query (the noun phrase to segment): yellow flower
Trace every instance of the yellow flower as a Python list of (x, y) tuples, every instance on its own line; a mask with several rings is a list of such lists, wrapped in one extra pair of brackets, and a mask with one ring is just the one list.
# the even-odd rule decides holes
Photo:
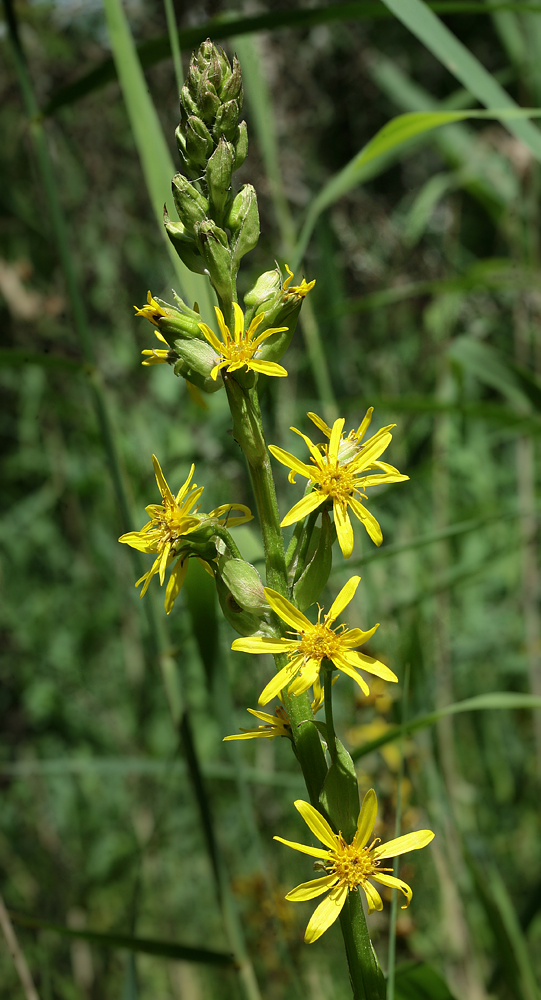
[(329, 895), (315, 910), (306, 928), (305, 939), (306, 943), (313, 943), (330, 927), (340, 914), (349, 891), (362, 888), (367, 898), (369, 913), (383, 908), (381, 897), (369, 879), (402, 892), (406, 898), (404, 910), (412, 899), (412, 890), (404, 881), (389, 874), (393, 868), (379, 868), (381, 860), (393, 857), (428, 846), (435, 834), (429, 830), (422, 830), (399, 837), (380, 847), (378, 837), (367, 847), (377, 817), (377, 798), (374, 790), (370, 789), (364, 797), (357, 823), (357, 829), (351, 844), (347, 844), (341, 834), (336, 835), (322, 815), (312, 806), (302, 800), (295, 801), (295, 806), (310, 829), (327, 849), (315, 848), (289, 841), (277, 836), (273, 839), (320, 860), (318, 866), (328, 872), (323, 877), (301, 884), (289, 892), (285, 898), (290, 901), (303, 901), (315, 898), (330, 889)]
[(221, 359), (211, 372), (212, 379), (216, 380), (219, 371), (224, 367), (229, 373), (243, 368), (271, 376), (287, 376), (287, 371), (275, 362), (257, 360), (257, 353), (261, 343), (273, 334), (286, 331), (288, 327), (271, 328), (266, 330), (253, 340), (254, 336), (266, 313), (260, 313), (254, 318), (245, 332), (244, 327), (244, 315), (237, 303), (233, 303), (234, 317), (234, 330), (232, 336), (220, 308), (214, 307), (223, 341), (221, 343), (211, 328), (206, 323), (200, 323), (199, 328)]
[(320, 686), (320, 670), (323, 659), (329, 660), (341, 671), (354, 679), (365, 695), (369, 694), (369, 687), (357, 670), (362, 669), (389, 681), (397, 681), (397, 677), (387, 666), (370, 656), (358, 652), (353, 648), (366, 642), (376, 631), (377, 625), (367, 632), (357, 629), (348, 630), (344, 624), (335, 630), (331, 626), (354, 596), (360, 580), (358, 576), (350, 579), (342, 589), (322, 621), (320, 608), (317, 624), (313, 624), (289, 601), (277, 592), (269, 588), (264, 589), (267, 601), (278, 616), (300, 634), (293, 639), (256, 636), (240, 638), (233, 642), (232, 649), (252, 653), (288, 653), (288, 662), (265, 687), (259, 699), (259, 704), (263, 706), (290, 684), (294, 677), (299, 674), (289, 688), (289, 694), (300, 695), (313, 685), (317, 700), (317, 690)]
[[(329, 444), (316, 445), (304, 434), (292, 427), (293, 431), (301, 436), (307, 445), (311, 454), (311, 465), (307, 465), (288, 452), (271, 445), (269, 449), (275, 458), (290, 469), (289, 480), (294, 483), (297, 472), (307, 478), (313, 489), (292, 507), (281, 523), (282, 527), (290, 525), (311, 513), (321, 505), (332, 501), (335, 524), (340, 547), (345, 558), (349, 558), (352, 553), (354, 540), (353, 531), (348, 512), (348, 507), (361, 522), (376, 545), (380, 545), (382, 541), (381, 529), (376, 519), (357, 497), (366, 498), (365, 487), (406, 481), (409, 477), (400, 474), (397, 469), (378, 460), (393, 438), (389, 430), (396, 425), (387, 425), (361, 446), (360, 441), (370, 421), (371, 413), (370, 409), (357, 431), (351, 431), (347, 438), (343, 437), (344, 418), (337, 419), (331, 429), (315, 414), (307, 414), (329, 438)], [(371, 469), (382, 470), (379, 474), (365, 475)]]
[(301, 284), (297, 286), (290, 285), (294, 275), (287, 264), (285, 264), (286, 271), (288, 272), (288, 277), (284, 282), (282, 287), (284, 292), (289, 295), (292, 294), (304, 298), (315, 285), (315, 279), (307, 283), (303, 277)]
[(265, 737), (271, 739), (281, 736), (291, 737), (291, 727), (288, 716), (283, 706), (280, 705), (275, 708), (275, 716), (248, 708), (247, 711), (258, 719), (265, 723), (264, 727), (260, 725), (257, 729), (247, 730), (242, 729), (240, 734), (225, 737), (223, 741), (238, 740)]
[(159, 319), (162, 317), (167, 317), (167, 313), (152, 296), (150, 290), (147, 292), (147, 305), (140, 308), (134, 306), (136, 316), (142, 316), (150, 321), (154, 326), (159, 327)]
[[(173, 495), (166, 481), (157, 458), (153, 454), (152, 459), (158, 487), (162, 496), (162, 504), (151, 504), (145, 508), (151, 519), (140, 531), (132, 531), (122, 535), (118, 541), (145, 553), (157, 553), (156, 559), (147, 573), (137, 581), (136, 586), (143, 584), (140, 597), (144, 597), (153, 576), (159, 573), (160, 585), (164, 582), (166, 569), (174, 563), (166, 589), (165, 610), (169, 614), (184, 582), (187, 573), (189, 553), (186, 549), (186, 541), (192, 533), (213, 518), (225, 518), (230, 527), (251, 520), (252, 516), (248, 508), (240, 504), (222, 505), (207, 515), (198, 515), (196, 505), (202, 494), (204, 488), (191, 483), (195, 467), (192, 463), (188, 477), (176, 496)], [(228, 515), (232, 509), (242, 511), (241, 516), (232, 518)]]

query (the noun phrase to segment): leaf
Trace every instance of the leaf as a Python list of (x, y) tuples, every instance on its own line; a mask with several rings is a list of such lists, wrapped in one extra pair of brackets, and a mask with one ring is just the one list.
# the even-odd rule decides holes
[(197, 948), (160, 940), (134, 937), (122, 934), (97, 932), (83, 929), (75, 929), (35, 917), (24, 915), (9, 911), (13, 922), (26, 927), (55, 931), (63, 936), (84, 940), (103, 947), (139, 952), (176, 960), (216, 965), (234, 965), (234, 960), (232, 955), (203, 948)]
[(397, 725), (388, 730), (385, 734), (351, 751), (351, 756), (354, 761), (384, 745), (397, 739), (402, 735), (406, 735), (435, 724), (438, 720), (446, 716), (470, 711), (487, 710), (522, 709), (541, 709), (541, 696), (509, 692), (492, 692), (458, 702), (412, 720), (403, 726)]
[[(503, 122), (541, 116), (541, 109), (535, 108), (530, 109), (514, 106), (509, 97), (510, 106), (506, 106), (505, 91), (496, 84), (502, 95), (501, 107), (490, 111), (468, 110), (407, 112), (392, 119), (386, 123), (352, 160), (328, 181), (309, 206), (304, 224), (295, 251), (292, 267), (296, 268), (305, 251), (316, 222), (321, 213), (354, 187), (381, 173), (411, 141), (420, 135), (447, 124), (470, 119), (497, 119)], [(541, 159), (541, 133), (534, 129), (534, 133), (539, 135), (539, 159)], [(532, 124), (523, 120), (522, 125)], [(414, 0), (403, 0), (408, 3)]]
[(395, 1000), (455, 1000), (443, 978), (430, 966), (425, 963), (409, 962), (398, 966), (395, 972), (395, 989), (394, 994)]
[(163, 227), (163, 209), (166, 204), (170, 216), (176, 217), (171, 190), (171, 183), (175, 170), (154, 105), (151, 100), (130, 29), (120, 0), (105, 0), (105, 10), (109, 36), (126, 108), (150, 198), (163, 239), (181, 285), (181, 295), (190, 304), (197, 301), (203, 316), (212, 316), (212, 300), (207, 279), (188, 270), (178, 257)]
[(348, 843), (352, 841), (356, 828), (360, 807), (357, 776), (352, 758), (340, 741), (336, 739), (337, 757), (330, 767), (324, 782), (320, 797), (320, 804), (334, 824), (337, 830), (342, 833)]

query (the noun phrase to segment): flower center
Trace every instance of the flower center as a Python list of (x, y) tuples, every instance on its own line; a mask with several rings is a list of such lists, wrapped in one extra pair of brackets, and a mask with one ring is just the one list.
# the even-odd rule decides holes
[(235, 343), (231, 343), (225, 346), (223, 353), (223, 357), (235, 363), (240, 362), (249, 362), (252, 358), (256, 349), (249, 343), (243, 340), (240, 344)]
[(195, 526), (195, 519), (184, 514), (178, 506), (171, 506), (163, 503), (163, 513), (155, 520), (160, 530), (160, 538), (157, 545), (157, 551), (160, 552), (166, 543), (171, 542), (174, 548), (175, 543), (183, 536), (191, 532)]
[(358, 848), (353, 844), (346, 844), (340, 833), (339, 838), (339, 847), (335, 852), (331, 852), (330, 859), (331, 863), (327, 866), (330, 873), (334, 873), (339, 877), (341, 885), (347, 885), (349, 889), (358, 888), (378, 867), (378, 862), (374, 860), (371, 854), (371, 848)]
[(339, 651), (341, 642), (340, 637), (331, 629), (323, 623), (318, 622), (309, 633), (302, 633), (302, 638), (296, 651), (304, 656), (305, 660), (312, 659), (318, 660), (327, 659), (332, 659), (335, 654)]
[(324, 493), (341, 503), (346, 504), (349, 498), (356, 490), (355, 474), (342, 467), (338, 464), (332, 466), (328, 465), (323, 469), (314, 470), (313, 479)]

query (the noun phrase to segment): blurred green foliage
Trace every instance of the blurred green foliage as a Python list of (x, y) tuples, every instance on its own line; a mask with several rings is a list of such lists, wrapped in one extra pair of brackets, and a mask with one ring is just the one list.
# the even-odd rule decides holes
[[(389, 457), (412, 481), (378, 494), (374, 506), (386, 540), (377, 553), (359, 530), (351, 566), (366, 559), (352, 625), (382, 623), (369, 648), (401, 677), (410, 664), (409, 717), (493, 691), (541, 694), (537, 473), (541, 371), (541, 291), (539, 279), (539, 165), (525, 145), (495, 121), (449, 124), (416, 140), (318, 218), (301, 270), (317, 282), (311, 297), (333, 393), (349, 430), (373, 404), (376, 426), (398, 422)], [(154, 620), (164, 618), (158, 586), (140, 603), (133, 585), (138, 570), (116, 538), (126, 527), (119, 513), (17, 80), (5, 25), (0, 70), (0, 185), (1, 439), (2, 467), (0, 650), (1, 775), (0, 862), (7, 906), (53, 924), (228, 951), (200, 816), (186, 764), (186, 739), (172, 721), (158, 663)], [(398, 919), (397, 959), (430, 964), (397, 969), (396, 998), (447, 997), (443, 974), (456, 998), (534, 1000), (541, 972), (540, 725), (529, 710), (512, 708), (460, 714), (408, 739), (403, 829), (428, 823), (438, 832), (430, 859), (409, 857), (400, 872), (414, 886), (414, 902)], [(151, 292), (168, 300), (175, 276), (150, 204), (119, 86), (115, 81), (58, 110), (44, 126), (69, 231), (70, 252), (84, 299), (133, 522), (139, 528), (156, 493), (150, 457), (155, 452), (173, 489), (194, 462), (206, 510), (231, 500), (254, 505), (240, 452), (230, 434), (225, 393), (206, 397), (207, 410), (198, 408), (169, 368), (141, 369), (140, 350), (153, 345), (153, 332), (132, 311)], [(287, 741), (222, 744), (222, 737), (245, 725), (271, 666), (228, 651), (234, 633), (207, 611), (216, 640), (210, 654), (195, 629), (192, 609), (206, 594), (203, 579), (190, 569), (191, 583), (169, 619), (168, 669), (189, 716), (215, 828), (264, 998), (300, 996), (341, 1000), (349, 990), (337, 928), (310, 949), (301, 943), (307, 908), (286, 904), (283, 893), (310, 872), (271, 840), (272, 834), (301, 837), (291, 800), (304, 792)], [(314, 196), (392, 117), (404, 111), (477, 106), (433, 55), (395, 18), (354, 19), (244, 36), (272, 98), (272, 122), (261, 90), (244, 94), (252, 146), (239, 175), (258, 190), (263, 236), (240, 272), (241, 291), (288, 253)], [(234, 970), (119, 950), (20, 926), (17, 930), (42, 1000), (185, 999), (241, 996)], [(40, 107), (109, 56), (107, 32), (99, 3), (18, 3), (14, 9)], [(522, 106), (541, 106), (541, 13), (520, 11), (449, 15), (444, 22)], [(302, 454), (289, 425), (308, 431), (307, 410), (322, 411), (306, 325), (286, 356), (289, 378), (261, 388), (269, 441)], [(400, 722), (400, 695), (377, 690), (367, 703), (343, 677), (335, 687), (337, 721), (353, 749), (378, 733), (359, 730), (380, 720)], [(358, 759), (361, 791), (373, 783), (380, 801), (381, 835), (393, 835), (397, 761), (376, 752)], [(165, 59), (147, 70), (149, 88), (173, 157), (178, 105), (172, 62)], [(142, 0), (125, 5), (135, 39), (145, 44), (167, 32), (161, 3)], [(215, 0), (175, 6), (180, 29), (243, 10)], [(245, 558), (263, 568), (257, 529), (250, 524), (234, 534)], [(0, 944), (1, 995), (23, 996), (6, 948)], [(388, 909), (369, 920), (383, 966), (387, 955)], [(276, 475), (283, 513), (300, 496), (279, 466)], [(329, 598), (346, 580), (342, 563), (331, 575)], [(272, 134), (279, 149), (278, 169), (272, 160)]]

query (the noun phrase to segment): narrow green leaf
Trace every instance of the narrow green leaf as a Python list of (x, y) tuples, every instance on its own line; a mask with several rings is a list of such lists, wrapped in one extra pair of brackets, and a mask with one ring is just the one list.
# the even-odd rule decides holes
[(337, 830), (343, 834), (347, 842), (351, 842), (355, 834), (357, 820), (360, 808), (358, 782), (352, 758), (340, 741), (336, 738), (336, 758), (329, 768), (320, 796), (320, 804), (334, 824)]
[(407, 735), (419, 730), (433, 725), (440, 719), (446, 716), (471, 711), (489, 710), (536, 709), (541, 708), (541, 696), (509, 692), (492, 692), (458, 702), (439, 710), (416, 718), (406, 723), (403, 727), (399, 725), (393, 727), (380, 737), (352, 750), (351, 755), (352, 759), (356, 760), (378, 749), (382, 746), (399, 738), (401, 734)]
[[(382, 172), (413, 139), (443, 125), (470, 119), (495, 119), (505, 122), (516, 122), (510, 129), (515, 131), (519, 123), (523, 126), (530, 125), (535, 135), (539, 135), (539, 159), (541, 159), (541, 133), (528, 122), (519, 120), (541, 116), (541, 108), (520, 108), (508, 99), (511, 105), (506, 107), (506, 93), (498, 84), (494, 84), (502, 94), (501, 107), (489, 111), (469, 110), (407, 112), (388, 121), (351, 161), (328, 181), (309, 206), (296, 249), (292, 267), (297, 266), (305, 251), (317, 219), (322, 212), (353, 188)], [(415, 2), (420, 0), (404, 0), (404, 3)], [(532, 148), (535, 144), (532, 140), (528, 145)]]
[(26, 927), (54, 931), (66, 937), (84, 940), (103, 947), (139, 952), (176, 960), (216, 965), (234, 965), (234, 960), (232, 955), (203, 948), (197, 948), (160, 940), (135, 937), (114, 933), (106, 933), (80, 929), (75, 929), (39, 918), (20, 914), (10, 911), (10, 915), (13, 922)]
[(176, 214), (171, 191), (171, 183), (175, 168), (149, 93), (130, 29), (120, 0), (105, 0), (105, 10), (110, 41), (128, 115), (149, 195), (163, 239), (181, 285), (180, 293), (190, 305), (196, 300), (199, 304), (202, 315), (212, 318), (212, 302), (209, 283), (203, 276), (192, 273), (182, 264), (166, 234), (163, 225), (163, 210), (165, 204), (170, 215), (174, 218)]
[[(479, 61), (422, 0), (382, 0), (395, 15), (464, 86), (488, 109), (518, 108), (516, 103)], [(505, 123), (510, 131), (528, 146), (536, 159), (541, 160), (541, 132), (529, 121), (515, 121), (505, 118), (497, 111), (494, 116)]]

